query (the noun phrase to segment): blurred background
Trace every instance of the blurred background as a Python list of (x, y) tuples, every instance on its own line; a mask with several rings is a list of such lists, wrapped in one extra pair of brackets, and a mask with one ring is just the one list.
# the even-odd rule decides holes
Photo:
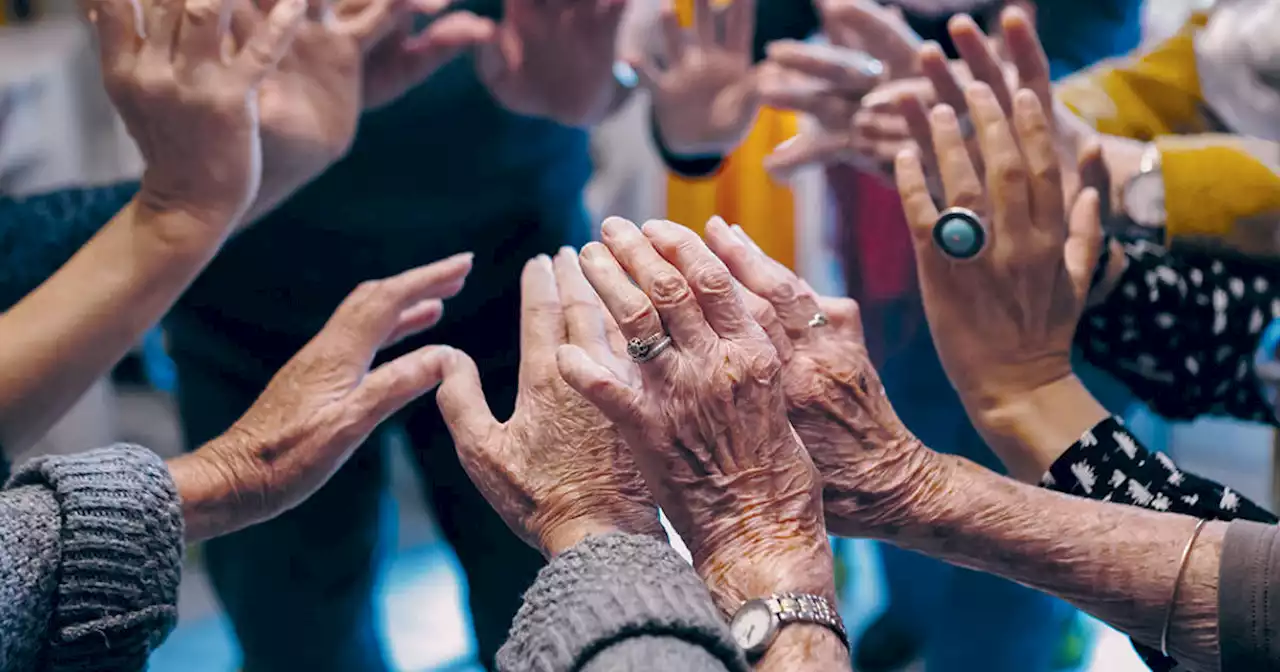
[[(806, 122), (790, 114), (765, 111), (749, 139), (715, 180), (692, 183), (667, 175), (650, 145), (644, 97), (636, 97), (628, 108), (597, 130), (592, 140), (596, 172), (588, 193), (588, 205), (597, 218), (617, 214), (637, 221), (660, 216), (687, 223), (701, 221), (714, 212), (743, 225), (774, 256), (791, 264), (824, 293), (843, 293), (847, 276), (841, 230), (825, 172), (800, 173), (787, 185), (769, 179), (759, 161)], [(32, 193), (63, 185), (104, 183), (137, 175), (140, 162), (101, 90), (88, 31), (77, 16), (73, 0), (0, 0), (0, 194)], [(396, 664), (405, 671), (472, 670), (470, 637), (462, 585), (448, 546), (438, 541), (401, 443), (393, 435), (385, 449), (393, 453), (394, 513), (384, 521), (390, 541), (381, 589), (385, 642)], [(183, 441), (170, 396), (175, 378), (163, 355), (163, 334), (156, 332), (107, 380), (102, 380), (31, 454), (78, 451), (118, 441), (138, 442), (164, 455), (177, 454)], [(1171, 425), (1138, 410), (1130, 420), (1151, 447), (1169, 451), (1184, 468), (1227, 483), (1257, 501), (1278, 505), (1276, 437), (1271, 429), (1218, 421)], [(200, 568), (199, 549), (191, 549), (180, 602), (181, 626), (152, 660), (153, 671), (220, 672), (236, 669), (236, 647)], [(861, 542), (840, 542), (843, 608), (853, 633), (877, 611), (883, 595), (876, 556)], [(1080, 670), (1145, 670), (1122, 636), (1090, 622), (1098, 635)], [(1158, 39), (1177, 29), (1189, 11), (1212, 4), (1195, 0), (1147, 0), (1146, 39)], [(637, 24), (657, 8), (656, 0), (630, 0)]]

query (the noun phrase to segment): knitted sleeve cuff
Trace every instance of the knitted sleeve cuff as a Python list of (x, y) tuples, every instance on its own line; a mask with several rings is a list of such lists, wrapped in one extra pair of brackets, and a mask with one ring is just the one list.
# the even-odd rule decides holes
[(146, 657), (169, 633), (177, 620), (177, 601), (183, 554), (183, 523), (177, 490), (162, 459), (143, 448), (124, 444), (71, 456), (40, 457), (17, 468), (11, 486), (40, 485), (53, 492), (61, 515), (61, 555), (57, 602), (49, 627), (48, 668), (54, 670), (144, 670)]
[(668, 544), (646, 536), (616, 533), (591, 537), (553, 559), (527, 593), (507, 642), (498, 655), (498, 667), (505, 672), (528, 671), (549, 672), (579, 668), (606, 647), (628, 637), (647, 636), (675, 637), (697, 644), (724, 662), (727, 669), (746, 672), (749, 668), (699, 576)]

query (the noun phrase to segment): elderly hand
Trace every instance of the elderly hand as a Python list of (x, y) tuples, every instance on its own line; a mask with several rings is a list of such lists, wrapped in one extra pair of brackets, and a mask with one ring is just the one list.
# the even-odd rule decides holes
[(634, 373), (612, 344), (601, 307), (578, 266), (576, 252), (563, 249), (554, 263), (544, 255), (527, 262), (522, 279), (521, 353), (520, 385), (512, 418), (501, 424), (488, 408), (475, 364), (464, 354), (455, 352), (446, 364), (444, 378), (437, 399), (463, 465), (478, 489), (518, 536), (550, 557), (570, 548), (589, 535), (617, 530), (665, 538), (655, 506), (616, 427), (562, 379), (555, 362), (556, 349), (567, 342), (587, 350), (619, 377)]
[(693, 0), (693, 23), (690, 30), (682, 27), (671, 0), (665, 0), (659, 19), (662, 41), (660, 59), (653, 54), (630, 59), (642, 85), (652, 95), (653, 113), (658, 132), (666, 148), (677, 155), (692, 156), (723, 155), (733, 150), (749, 131), (758, 109), (752, 47), (755, 28), (756, 0), (733, 0), (723, 9), (713, 9), (711, 0)]
[(140, 14), (135, 3), (90, 0), (86, 15), (97, 31), (106, 90), (146, 163), (139, 200), (141, 206), (160, 211), (181, 210), (208, 224), (219, 239), (246, 212), (257, 193), (261, 178), (261, 153), (256, 90), (287, 52), (306, 12), (306, 0), (281, 0), (254, 28), (253, 33), (228, 57), (224, 57), (225, 22), (228, 0), (159, 0)]
[(172, 460), (170, 466), (183, 504), (189, 542), (222, 535), (271, 518), (299, 504), (319, 488), (382, 421), (435, 386), (449, 358), (449, 349), (429, 345), (369, 370), (378, 351), (437, 323), (443, 313), (442, 301), (459, 293), (471, 268), (471, 254), (462, 254), (385, 279), (363, 283), (343, 302), (321, 331), (275, 375), (254, 404), (226, 433), (192, 453)]
[[(1070, 356), (1073, 335), (1084, 306), (1103, 241), (1099, 212), (1100, 193), (1107, 181), (1096, 144), (1081, 154), (1078, 168), (1090, 187), (1064, 198), (1061, 158), (1046, 111), (1035, 92), (1023, 88), (1014, 97), (1012, 122), (1003, 113), (999, 99), (985, 83), (966, 86), (965, 95), (985, 164), (985, 187), (965, 142), (955, 111), (942, 104), (931, 113), (932, 144), (941, 168), (940, 178), (948, 206), (972, 210), (987, 226), (986, 242), (970, 260), (948, 258), (936, 244), (934, 230), (940, 214), (928, 190), (918, 154), (907, 152), (895, 164), (898, 186), (915, 242), (925, 310), (944, 369), (979, 428), (990, 430), (1000, 419), (985, 417), (1032, 393), (1073, 379)], [(1021, 464), (1002, 454), (1010, 468), (1023, 477), (1039, 477), (1040, 464)]]
[(696, 567), (722, 610), (729, 614), (746, 600), (788, 590), (830, 596), (833, 590), (832, 561), (821, 510), (821, 479), (787, 419), (778, 356), (764, 331), (748, 314), (728, 270), (689, 229), (667, 222), (648, 222), (643, 232), (627, 220), (612, 217), (603, 224), (603, 243), (585, 246), (580, 257), (585, 274), (628, 340), (642, 342), (669, 334), (671, 342), (641, 364), (638, 383), (619, 376), (599, 355), (570, 344), (558, 350), (559, 369), (567, 381), (619, 427), (656, 499), (690, 549)]
[[(308, 17), (300, 26), (292, 44), (275, 71), (263, 81), (259, 89), (264, 181), (262, 200), (254, 209), (256, 213), (270, 208), (345, 154), (354, 138), (361, 111), (393, 101), (463, 49), (488, 39), (493, 33), (493, 23), (465, 12), (454, 13), (435, 21), (416, 37), (407, 34), (416, 16), (403, 0), (339, 0), (321, 16)], [(231, 26), (233, 34), (240, 43), (250, 39), (268, 9), (251, 0), (236, 0)], [(443, 8), (434, 5), (414, 9), (432, 14)]]
[(782, 377), (790, 420), (822, 475), (827, 528), (840, 536), (883, 537), (903, 523), (904, 510), (939, 481), (936, 454), (924, 448), (898, 419), (866, 351), (857, 302), (847, 298), (820, 297), (788, 268), (765, 255), (739, 227), (732, 230), (721, 220), (714, 217), (707, 225), (707, 243), (742, 284), (747, 307), (769, 335), (783, 362)]
[(784, 40), (769, 44), (767, 61), (761, 66), (758, 85), (762, 104), (812, 114), (818, 128), (805, 130), (766, 158), (766, 168), (783, 177), (802, 167), (817, 163), (853, 162), (890, 151), (879, 146), (887, 141), (895, 143), (895, 150), (910, 139), (901, 116), (863, 109), (863, 99), (881, 83), (911, 77), (918, 72), (916, 54), (920, 41), (898, 12), (867, 0), (835, 0), (819, 3), (823, 28), (830, 45)]
[(615, 105), (622, 92), (613, 75), (617, 37), (626, 3), (622, 0), (504, 0), (503, 18), (495, 39), (480, 49), (477, 60), (480, 77), (495, 98), (507, 108), (518, 113), (549, 118), (569, 126), (586, 126), (601, 120)]

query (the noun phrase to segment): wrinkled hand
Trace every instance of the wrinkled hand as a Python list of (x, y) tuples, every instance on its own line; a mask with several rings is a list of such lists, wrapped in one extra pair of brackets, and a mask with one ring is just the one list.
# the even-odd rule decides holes
[(190, 211), (203, 221), (219, 223), (219, 232), (244, 214), (257, 193), (261, 178), (261, 148), (257, 110), (259, 86), (288, 51), (306, 12), (306, 0), (283, 0), (255, 25), (251, 36), (228, 57), (224, 59), (225, 17), (230, 0), (157, 0), (135, 17), (136, 4), (112, 0), (85, 0), (86, 14), (96, 29), (106, 90), (146, 163), (139, 200), (147, 207)]
[(580, 255), (586, 276), (628, 340), (669, 333), (672, 345), (640, 365), (639, 384), (624, 379), (581, 347), (567, 345), (558, 350), (559, 369), (568, 382), (619, 427), (657, 501), (690, 549), (694, 563), (723, 612), (732, 612), (746, 599), (789, 590), (829, 595), (833, 589), (831, 557), (822, 514), (820, 478), (787, 419), (777, 354), (762, 328), (748, 315), (730, 273), (691, 230), (668, 222), (647, 222), (644, 232), (626, 220), (611, 217), (603, 226), (604, 245), (592, 243)]
[(522, 114), (549, 118), (569, 126), (584, 126), (600, 121), (613, 106), (620, 92), (613, 74), (617, 36), (625, 4), (624, 0), (504, 0), (504, 15), (495, 39), (479, 50), (477, 65), (481, 79), (496, 99), (508, 109)]
[(833, 0), (819, 4), (823, 28), (831, 44), (825, 45), (786, 40), (769, 44), (768, 59), (762, 66), (759, 78), (760, 98), (765, 105), (808, 113), (817, 121), (817, 128), (807, 129), (783, 145), (765, 160), (767, 169), (783, 177), (806, 165), (841, 162), (877, 164), (864, 162), (888, 137), (900, 143), (909, 139), (904, 122), (898, 116), (863, 111), (863, 99), (881, 83), (911, 77), (919, 72), (915, 56), (921, 42), (898, 12), (868, 0)]
[(939, 214), (926, 186), (919, 156), (905, 152), (896, 163), (898, 186), (915, 241), (925, 310), (944, 369), (972, 414), (1071, 376), (1071, 343), (1103, 241), (1099, 213), (1099, 195), (1107, 183), (1097, 144), (1080, 154), (1079, 170), (1091, 187), (1067, 198), (1063, 194), (1063, 164), (1047, 113), (1035, 91), (1023, 89), (1014, 95), (1012, 121), (1002, 111), (1000, 100), (986, 84), (973, 83), (964, 90), (985, 165), (985, 185), (965, 143), (955, 112), (947, 105), (935, 107), (930, 117), (932, 146), (941, 168), (940, 179), (948, 206), (969, 208), (990, 224), (989, 239), (984, 249), (973, 260), (954, 262), (935, 248), (932, 232)]
[(724, 9), (713, 9), (711, 0), (694, 0), (693, 24), (689, 30), (682, 27), (671, 0), (665, 0), (659, 20), (662, 42), (660, 57), (652, 53), (629, 59), (639, 78), (640, 85), (651, 93), (655, 124), (666, 148), (678, 155), (693, 156), (722, 155), (731, 152), (748, 132), (758, 110), (752, 48), (755, 28), (756, 0), (734, 0)]
[(653, 502), (616, 427), (562, 379), (555, 362), (556, 348), (567, 343), (589, 350), (617, 375), (628, 376), (629, 370), (610, 345), (598, 302), (578, 267), (576, 253), (566, 249), (556, 258), (555, 268), (545, 255), (527, 263), (522, 280), (521, 353), (520, 385), (512, 418), (499, 424), (487, 406), (476, 366), (468, 356), (456, 351), (448, 361), (437, 401), (455, 442), (462, 464), (479, 490), (518, 536), (550, 557), (568, 549), (591, 534), (616, 531), (665, 537)]
[(450, 351), (431, 345), (369, 369), (378, 351), (437, 323), (443, 312), (442, 300), (458, 294), (471, 267), (471, 254), (463, 254), (382, 280), (363, 283), (343, 302), (321, 331), (274, 376), (255, 403), (225, 434), (192, 453), (169, 463), (183, 500), (189, 541), (215, 537), (271, 518), (299, 504), (324, 484), (381, 422), (435, 386), (440, 379)]
[[(261, 83), (259, 100), (264, 166), (264, 196), (281, 198), (312, 179), (349, 150), (362, 111), (394, 100), (464, 48), (489, 38), (493, 30), (492, 23), (467, 13), (455, 13), (434, 22), (416, 37), (407, 33), (417, 13), (439, 11), (442, 7), (411, 7), (406, 0), (338, 0), (327, 14), (303, 21), (291, 46), (275, 71)], [(241, 44), (250, 39), (270, 5), (255, 4), (254, 0), (236, 0), (231, 32)]]
[[(792, 423), (823, 477), (826, 518), (829, 530), (842, 536), (883, 537), (904, 522), (903, 512), (920, 494), (938, 482), (934, 454), (923, 447), (901, 423), (890, 404), (866, 349), (857, 302), (847, 298), (820, 297), (788, 268), (770, 258), (739, 228), (732, 229), (715, 217), (707, 225), (707, 243), (742, 284), (747, 307), (769, 335), (783, 362), (782, 379)], [(826, 324), (810, 326), (818, 315), (825, 316)]]

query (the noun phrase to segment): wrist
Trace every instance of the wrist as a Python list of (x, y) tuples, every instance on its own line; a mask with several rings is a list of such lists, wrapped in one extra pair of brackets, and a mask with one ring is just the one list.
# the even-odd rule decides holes
[(776, 594), (790, 592), (821, 596), (835, 605), (834, 564), (830, 547), (825, 534), (806, 538), (785, 539), (752, 534), (745, 536), (740, 543), (727, 544), (703, 558), (694, 558), (697, 570), (704, 580), (717, 606), (726, 617), (731, 617), (747, 600), (763, 598)]
[(656, 514), (656, 509), (649, 508), (644, 511), (624, 512), (619, 511), (615, 514), (602, 513), (604, 510), (596, 508), (591, 514), (554, 520), (541, 526), (538, 535), (539, 547), (545, 557), (550, 559), (572, 548), (590, 537), (619, 532), (641, 536), (648, 536), (666, 542), (666, 535)]
[(828, 530), (837, 537), (891, 539), (896, 531), (918, 519), (948, 488), (950, 481), (950, 463), (910, 434), (901, 440), (903, 444), (890, 447), (888, 456), (863, 465), (853, 462), (847, 467), (824, 474), (824, 508)]
[(244, 211), (242, 204), (216, 204), (207, 199), (187, 198), (156, 184), (144, 175), (133, 201), (135, 215), (147, 225), (143, 230), (167, 248), (177, 251), (203, 251), (221, 244), (236, 225)]
[(223, 535), (259, 522), (267, 517), (270, 507), (266, 482), (261, 469), (250, 456), (255, 452), (253, 439), (233, 429), (192, 452), (172, 459), (167, 462), (177, 488), (186, 525), (187, 542), (195, 542)]
[(1073, 373), (1023, 391), (992, 397), (978, 403), (965, 403), (975, 427), (1002, 460), (1012, 476), (1024, 482), (1036, 483), (1054, 462), (1087, 431), (1110, 414), (1098, 403)]

